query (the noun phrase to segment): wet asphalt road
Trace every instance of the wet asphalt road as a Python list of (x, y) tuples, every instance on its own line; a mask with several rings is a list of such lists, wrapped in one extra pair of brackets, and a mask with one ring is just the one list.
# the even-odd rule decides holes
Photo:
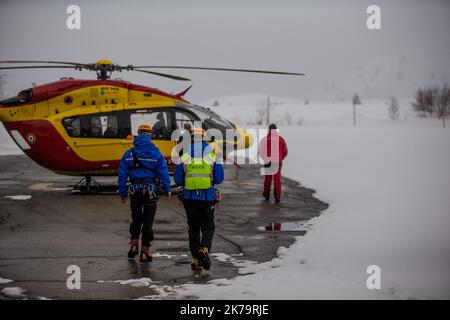
[[(131, 299), (145, 296), (164, 297), (163, 287), (189, 283), (204, 283), (217, 278), (229, 278), (237, 276), (237, 267), (230, 262), (221, 262), (213, 257), (212, 270), (197, 275), (190, 270), (186, 220), (183, 207), (176, 198), (159, 200), (154, 230), (156, 239), (151, 249), (156, 255), (151, 263), (129, 262), (126, 257), (128, 248), (129, 204), (122, 205), (117, 195), (85, 195), (75, 194), (65, 189), (68, 185), (76, 183), (78, 178), (57, 175), (37, 165), (25, 156), (0, 156), (0, 278), (15, 280), (7, 284), (0, 284), (0, 290), (6, 287), (19, 287), (26, 290), (25, 297), (31, 299), (42, 297), (53, 299)], [(212, 253), (223, 253), (234, 258), (262, 262), (275, 258), (278, 247), (291, 245), (296, 235), (302, 235), (305, 231), (292, 231), (270, 232), (263, 230), (267, 223), (283, 223), (282, 228), (291, 222), (306, 221), (319, 215), (328, 205), (313, 197), (314, 190), (308, 189), (289, 179), (283, 179), (283, 200), (281, 204), (264, 201), (261, 196), (262, 182), (258, 166), (246, 166), (240, 169), (228, 165), (225, 171), (226, 181), (220, 188), (224, 197), (216, 213), (216, 230)], [(66, 284), (68, 276), (65, 269), (70, 265), (78, 265), (81, 270), (81, 290), (68, 290)], [(151, 278), (153, 287), (122, 284), (117, 280)], [(31, 195), (30, 200), (13, 200), (4, 196)], [(99, 182), (114, 183), (116, 178), (101, 178)], [(7, 298), (0, 293), (0, 299)]]

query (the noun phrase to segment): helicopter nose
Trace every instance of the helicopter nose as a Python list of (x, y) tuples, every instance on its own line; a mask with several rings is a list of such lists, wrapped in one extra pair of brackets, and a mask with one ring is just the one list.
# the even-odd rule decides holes
[(253, 143), (254, 141), (254, 136), (247, 132), (243, 129), (238, 128), (237, 131), (238, 131), (240, 136), (239, 143), (240, 148), (248, 149)]
[(7, 110), (8, 112), (7, 108), (3, 107), (0, 104), (0, 122), (2, 122), (6, 121), (8, 113)]
[(246, 149), (253, 145), (254, 139), (253, 135), (245, 131), (243, 133), (244, 148), (246, 148)]

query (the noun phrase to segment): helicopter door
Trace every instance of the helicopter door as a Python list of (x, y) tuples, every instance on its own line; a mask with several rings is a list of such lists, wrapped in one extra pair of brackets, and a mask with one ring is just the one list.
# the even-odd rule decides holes
[(177, 110), (175, 114), (176, 129), (191, 131), (192, 128), (194, 128), (194, 122), (196, 121), (191, 115), (184, 112), (181, 112)]
[(138, 110), (130, 115), (131, 127), (132, 135), (137, 136), (138, 127), (142, 124), (146, 124), (152, 126), (152, 140), (166, 159), (170, 158), (173, 146), (175, 147), (176, 142), (171, 140), (171, 136), (173, 129), (172, 117), (170, 111), (159, 108), (152, 109)]

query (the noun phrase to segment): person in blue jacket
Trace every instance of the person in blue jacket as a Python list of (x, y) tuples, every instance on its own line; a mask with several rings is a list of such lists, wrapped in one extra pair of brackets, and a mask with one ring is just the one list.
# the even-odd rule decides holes
[(223, 182), (224, 178), (224, 172), (223, 167), (216, 157), (211, 147), (204, 140), (205, 131), (201, 128), (194, 128), (191, 132), (192, 138), (189, 151), (181, 155), (181, 163), (176, 166), (174, 176), (174, 180), (177, 185), (183, 186), (182, 200), (187, 215), (189, 242), (189, 246), (193, 259), (191, 265), (192, 270), (209, 270), (211, 265), (209, 254), (212, 244), (215, 228), (214, 217), (215, 205), (220, 199), (220, 194), (215, 186)]
[[(153, 227), (154, 220), (157, 207), (157, 202), (161, 193), (165, 193), (168, 198), (171, 194), (170, 178), (166, 161), (158, 149), (151, 141), (151, 127), (147, 125), (141, 125), (138, 129), (138, 135), (133, 141), (134, 148), (127, 150), (120, 161), (118, 178), (119, 192), (122, 203), (126, 203), (129, 195), (132, 221), (129, 229), (131, 237), (128, 255), (128, 259), (134, 259), (139, 251), (138, 245), (140, 236), (142, 232), (142, 244), (139, 259), (142, 262), (146, 262), (151, 261), (152, 257), (150, 253), (150, 243), (154, 240)], [(127, 187), (127, 181), (129, 177), (130, 183)]]

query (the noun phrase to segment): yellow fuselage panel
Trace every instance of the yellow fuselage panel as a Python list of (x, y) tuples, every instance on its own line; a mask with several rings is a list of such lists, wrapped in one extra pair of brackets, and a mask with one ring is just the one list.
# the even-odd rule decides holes
[(174, 105), (175, 102), (184, 102), (180, 99), (176, 99), (154, 93), (129, 89), (117, 86), (98, 85), (78, 89), (67, 92), (50, 99), (32, 104), (17, 106), (0, 108), (0, 121), (4, 122), (17, 121), (40, 120), (46, 120), (50, 117), (60, 114), (64, 114), (69, 111), (83, 109), (87, 106), (92, 113), (97, 112), (104, 112), (97, 109), (98, 106), (108, 106), (122, 104), (127, 108), (134, 109), (133, 103), (152, 103), (154, 107), (163, 106)]

